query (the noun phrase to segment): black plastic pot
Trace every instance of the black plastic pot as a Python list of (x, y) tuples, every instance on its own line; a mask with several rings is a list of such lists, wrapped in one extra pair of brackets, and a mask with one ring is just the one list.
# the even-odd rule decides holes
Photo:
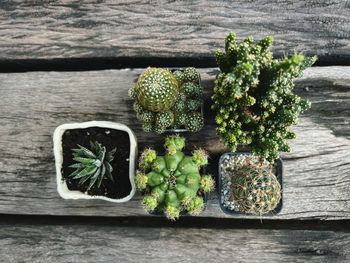
[[(240, 215), (253, 216), (258, 216), (255, 214), (248, 214), (236, 211), (233, 211), (229, 209), (224, 207), (222, 201), (222, 180), (221, 165), (224, 159), (229, 156), (236, 155), (242, 155), (251, 156), (252, 154), (253, 153), (245, 152), (229, 152), (222, 155), (219, 160), (218, 170), (219, 180), (219, 199), (220, 207), (224, 213), (229, 215), (236, 216)], [(283, 205), (283, 162), (281, 158), (280, 158), (275, 161), (274, 165), (276, 169), (276, 173), (275, 174), (281, 186), (281, 199), (279, 203), (276, 208), (272, 211), (266, 214), (260, 215), (262, 217), (270, 217), (276, 215), (281, 212)]]

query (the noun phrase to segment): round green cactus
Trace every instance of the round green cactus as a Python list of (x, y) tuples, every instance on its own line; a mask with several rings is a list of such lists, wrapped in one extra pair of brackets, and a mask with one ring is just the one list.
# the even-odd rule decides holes
[(160, 112), (168, 110), (173, 106), (177, 99), (179, 91), (177, 81), (172, 73), (168, 70), (160, 68), (148, 68), (140, 75), (136, 84), (135, 89), (136, 94), (138, 102), (144, 107), (149, 110), (155, 112)]
[(138, 114), (142, 114), (145, 109), (139, 102), (135, 101), (133, 105), (133, 107), (136, 113)]
[(192, 112), (188, 114), (187, 115), (186, 117), (185, 128), (188, 130), (192, 132), (197, 132), (201, 130), (204, 124), (204, 120), (202, 115), (198, 112)]
[(186, 120), (186, 113), (182, 112), (181, 112), (175, 115), (175, 126), (179, 127), (185, 124)]
[(156, 114), (155, 119), (155, 127), (158, 128), (166, 128), (172, 125), (174, 121), (174, 115), (171, 111), (167, 111), (165, 112), (160, 112)]
[(176, 101), (173, 107), (174, 112), (181, 112), (185, 110), (186, 106), (186, 102), (181, 100), (177, 100), (179, 101)]
[(240, 211), (244, 213), (248, 213), (260, 215), (268, 213), (274, 210), (280, 201), (281, 197), (281, 187), (275, 175), (269, 170), (265, 168), (247, 163), (246, 165), (235, 169), (233, 178), (232, 179), (232, 198), (239, 206)]
[(202, 100), (194, 99), (190, 99), (186, 101), (186, 108), (189, 112), (194, 111), (196, 111), (200, 109), (202, 102)]
[(190, 68), (186, 68), (184, 72), (184, 77), (185, 81), (196, 83), (198, 83), (199, 79), (199, 74), (197, 70), (193, 67), (188, 67)]
[(154, 130), (154, 126), (153, 123), (149, 123), (145, 122), (142, 124), (142, 129), (146, 132), (150, 132)]
[(178, 70), (177, 70), (173, 72), (173, 74), (175, 78), (179, 84), (183, 82), (184, 78), (184, 75), (182, 71)]
[(148, 123), (152, 123), (154, 121), (155, 117), (155, 113), (151, 111), (147, 110), (145, 110), (140, 114), (140, 118), (142, 122)]
[(207, 176), (203, 177), (200, 174), (200, 168), (206, 161), (197, 162), (198, 156), (186, 156), (182, 151), (185, 145), (185, 138), (177, 136), (171, 136), (166, 139), (165, 144), (167, 152), (164, 156), (155, 156), (153, 150), (147, 149), (141, 156), (140, 167), (144, 172), (138, 171), (135, 177), (135, 184), (138, 189), (147, 191), (143, 201), (144, 208), (150, 211), (163, 211), (168, 219), (174, 220), (179, 217), (181, 211), (187, 211), (191, 214), (195, 215), (202, 211), (204, 204), (202, 196), (204, 192), (208, 192), (214, 189), (212, 186), (213, 180)]
[(195, 96), (198, 89), (198, 85), (191, 82), (187, 82), (183, 84), (181, 90), (186, 96), (187, 97), (191, 98)]

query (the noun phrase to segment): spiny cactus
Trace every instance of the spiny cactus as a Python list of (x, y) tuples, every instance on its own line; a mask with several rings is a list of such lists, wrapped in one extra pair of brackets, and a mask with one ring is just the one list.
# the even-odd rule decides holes
[[(177, 81), (172, 73), (168, 70), (160, 68), (148, 68), (140, 75), (136, 84), (135, 89), (137, 99), (140, 104), (145, 108), (151, 111), (156, 112), (161, 112), (170, 109), (176, 101), (178, 96), (179, 91)], [(131, 94), (133, 92), (128, 92)]]
[(177, 135), (166, 138), (164, 145), (167, 151), (165, 156), (156, 155), (155, 151), (151, 149), (146, 149), (142, 154), (140, 160), (140, 170), (136, 172), (135, 181), (136, 188), (147, 192), (143, 199), (143, 205), (147, 211), (163, 211), (168, 219), (174, 220), (180, 217), (180, 211), (188, 211), (191, 215), (196, 215), (202, 211), (204, 207), (203, 196), (203, 192), (208, 192), (214, 189), (214, 181), (210, 175), (200, 176), (200, 167), (208, 163), (208, 156), (204, 150), (195, 150), (193, 156), (186, 156), (182, 151), (185, 146), (185, 139)]
[(185, 69), (183, 75), (184, 73), (184, 79), (189, 82), (198, 83), (199, 78), (199, 74), (197, 70), (193, 67), (188, 67), (190, 68)]
[(98, 188), (100, 187), (103, 179), (107, 178), (114, 182), (112, 174), (113, 169), (110, 163), (113, 161), (116, 149), (111, 150), (110, 152), (106, 152), (106, 148), (99, 143), (90, 141), (90, 150), (80, 145), (77, 146), (80, 148), (72, 149), (75, 163), (69, 166), (71, 168), (75, 168), (77, 169), (68, 176), (74, 179), (79, 179), (78, 184), (82, 184), (89, 180), (88, 191), (96, 182)]
[(273, 41), (273, 37), (267, 37), (255, 43), (252, 37), (246, 38), (241, 44), (237, 45), (235, 39), (235, 33), (230, 33), (225, 41), (225, 54), (219, 49), (216, 53), (216, 60), (221, 71), (215, 83), (212, 109), (216, 110), (217, 133), (220, 137), (231, 150), (235, 151), (238, 143), (250, 144), (252, 152), (265, 157), (272, 162), (279, 157), (278, 151), (291, 151), (286, 140), (294, 138), (296, 135), (288, 130), (288, 126), (298, 123), (298, 115), (310, 108), (310, 102), (302, 99), (293, 93), (293, 79), (302, 76), (302, 72), (316, 61), (316, 57), (306, 57), (300, 54), (294, 54), (291, 58), (273, 59), (269, 47)]
[(167, 111), (165, 112), (160, 112), (156, 114), (155, 119), (155, 126), (160, 128), (164, 128), (164, 129), (171, 126), (173, 124), (174, 120), (174, 115), (171, 111)]
[[(203, 103), (202, 96), (202, 89), (199, 83), (199, 74), (197, 70), (191, 67), (181, 71), (177, 70), (173, 72), (159, 68), (149, 68), (142, 73), (139, 77), (135, 87), (130, 88), (129, 93), (130, 98), (135, 100), (133, 107), (136, 113), (137, 119), (143, 123), (142, 127), (144, 131), (149, 132), (153, 131), (159, 134), (163, 133), (167, 129), (174, 128), (178, 129), (184, 126), (191, 132), (197, 132), (204, 126), (204, 119), (200, 112)], [(190, 123), (187, 124), (188, 119)]]
[(232, 198), (239, 206), (240, 212), (260, 215), (268, 213), (274, 210), (279, 203), (281, 198), (281, 187), (276, 177), (270, 169), (248, 163), (234, 170), (234, 175), (232, 179)]
[(198, 112), (192, 112), (188, 114), (187, 113), (185, 124), (184, 124), (186, 129), (192, 132), (197, 132), (201, 130), (204, 124), (203, 116)]

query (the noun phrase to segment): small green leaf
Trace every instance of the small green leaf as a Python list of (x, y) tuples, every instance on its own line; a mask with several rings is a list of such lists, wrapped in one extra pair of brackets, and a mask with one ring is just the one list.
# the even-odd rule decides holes
[(105, 157), (106, 151), (106, 146), (105, 148), (103, 145), (102, 150), (103, 151), (99, 152), (98, 159), (102, 162), (103, 162)]
[(91, 177), (89, 185), (87, 190), (91, 190), (90, 189), (96, 181), (100, 173), (100, 167), (99, 170)]
[(78, 145), (86, 157), (91, 158), (96, 158), (96, 156), (93, 152), (86, 148), (78, 144)]
[(111, 173), (112, 173), (113, 169), (111, 165), (107, 162), (105, 161), (104, 163), (106, 167), (106, 174), (109, 179), (114, 182), (114, 179)]
[(82, 168), (86, 167), (86, 164), (80, 163), (76, 163), (69, 166), (71, 168)]
[(72, 159), (74, 160), (84, 164), (90, 164), (94, 162), (96, 160), (94, 159), (80, 157), (76, 157)]
[(102, 147), (101, 144), (96, 141), (95, 143), (97, 151), (96, 152), (98, 153), (102, 151)]
[(101, 176), (104, 177), (106, 170), (106, 168), (104, 164), (102, 164), (101, 169)]
[(94, 173), (98, 168), (96, 167), (88, 167), (82, 170), (74, 177), (72, 178), (75, 179), (81, 178), (83, 177)]
[(81, 170), (82, 169), (78, 169), (76, 170), (69, 175), (69, 177), (71, 177), (77, 175)]
[(79, 184), (82, 184), (88, 180), (92, 175), (91, 173), (90, 175), (83, 177), (80, 179)]
[(113, 149), (109, 152), (107, 153), (106, 157), (106, 161), (110, 162), (113, 161), (115, 152), (116, 152), (116, 148)]
[(98, 148), (94, 142), (90, 141), (90, 147), (92, 151), (96, 153), (97, 151), (98, 153)]
[(102, 170), (104, 166), (104, 164), (100, 169), (101, 172), (99, 176), (98, 181), (97, 187), (100, 188), (102, 181), (104, 177), (104, 174), (102, 174)]
[(79, 155), (83, 154), (83, 150), (81, 149), (72, 149), (73, 152), (76, 152), (72, 154), (74, 155)]

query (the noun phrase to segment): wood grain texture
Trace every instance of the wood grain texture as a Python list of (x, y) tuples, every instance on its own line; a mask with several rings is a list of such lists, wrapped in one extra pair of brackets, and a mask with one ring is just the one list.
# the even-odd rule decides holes
[(231, 229), (179, 228), (149, 228), (135, 227), (131, 228), (121, 227), (70, 225), (1, 225), (0, 232), (0, 251), (1, 257), (0, 262), (12, 263), (23, 262), (37, 263), (48, 262), (157, 262), (243, 262), (251, 263), (256, 262), (330, 262), (349, 262), (350, 233), (326, 231), (278, 230), (263, 230), (253, 229), (249, 230)]
[[(132, 102), (127, 96), (127, 91), (135, 82), (142, 69), (77, 72), (41, 72), (0, 74), (0, 174), (0, 213), (11, 214), (125, 216), (147, 215), (141, 208), (139, 193), (129, 202), (122, 204), (114, 204), (102, 201), (82, 200), (64, 200), (59, 197), (56, 191), (54, 160), (52, 150), (52, 134), (55, 128), (62, 123), (95, 120), (109, 120), (127, 124), (134, 130), (139, 141), (139, 149), (150, 145), (162, 151), (163, 136), (143, 132), (132, 109)], [(292, 129), (298, 133), (298, 138), (290, 142), (293, 152), (281, 155), (285, 163), (284, 192), (284, 206), (281, 213), (273, 219), (320, 219), (325, 220), (350, 219), (350, 193), (349, 189), (350, 159), (350, 67), (315, 67), (307, 70), (304, 77), (297, 81), (296, 92), (311, 100), (313, 104), (312, 109), (302, 116), (299, 125)], [(201, 69), (201, 73), (205, 94), (205, 112), (207, 120), (205, 128), (199, 134), (186, 134), (189, 149), (199, 146), (206, 148), (212, 156), (208, 170), (216, 176), (219, 155), (227, 151), (219, 141), (215, 133), (214, 114), (210, 109), (210, 99), (217, 69)], [(201, 215), (207, 217), (229, 217), (220, 210), (216, 193), (212, 193), (207, 208)]]
[(271, 34), (276, 40), (273, 50), (279, 55), (296, 50), (326, 58), (334, 62), (338, 60), (347, 61), (350, 57), (350, 1), (335, 0), (289, 1), (268, 0), (249, 1), (243, 0), (221, 1), (147, 1), (115, 1), (111, 0), (65, 1), (60, 0), (50, 1), (44, 0), (28, 1), (14, 0), (12, 1), (1, 1), (0, 6), (1, 21), (0, 26), (0, 59), (76, 58), (119, 57), (213, 57), (214, 50), (224, 46), (224, 39), (230, 31), (236, 31), (240, 40), (249, 35), (253, 35), (257, 40)]

